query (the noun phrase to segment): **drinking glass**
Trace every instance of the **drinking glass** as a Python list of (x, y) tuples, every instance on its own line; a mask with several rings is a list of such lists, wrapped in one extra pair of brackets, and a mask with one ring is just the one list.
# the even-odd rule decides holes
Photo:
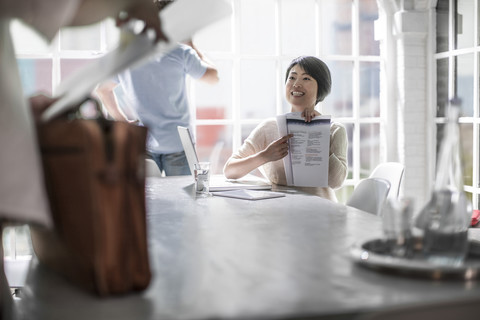
[(400, 198), (402, 199), (388, 200), (383, 209), (383, 228), (385, 237), (390, 247), (390, 253), (394, 256), (406, 258), (410, 258), (413, 254), (412, 231), (411, 229), (412, 225), (412, 220), (413, 200), (409, 198)]
[(203, 196), (207, 196), (210, 195), (209, 191), (210, 169), (210, 162), (199, 162), (194, 165), (195, 181), (195, 185), (196, 193)]

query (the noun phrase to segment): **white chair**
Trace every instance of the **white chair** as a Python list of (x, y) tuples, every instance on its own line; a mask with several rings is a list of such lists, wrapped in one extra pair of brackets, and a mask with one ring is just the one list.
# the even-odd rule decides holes
[(388, 194), (388, 199), (392, 200), (396, 200), (398, 197), (403, 176), (404, 172), (404, 165), (400, 163), (396, 162), (386, 162), (378, 165), (372, 172), (368, 178), (381, 178), (389, 181), (390, 185), (390, 190)]
[(379, 178), (366, 178), (368, 179), (361, 180), (355, 188), (351, 196), (346, 204), (349, 206), (368, 212), (376, 215), (380, 215), (383, 205), (387, 197), (390, 188), (390, 184), (387, 180)]

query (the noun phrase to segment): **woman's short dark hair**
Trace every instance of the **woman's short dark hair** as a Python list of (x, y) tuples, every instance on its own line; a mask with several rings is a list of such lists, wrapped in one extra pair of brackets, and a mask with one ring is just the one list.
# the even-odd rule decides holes
[(304, 69), (306, 73), (313, 77), (317, 83), (317, 98), (315, 104), (323, 100), (331, 91), (331, 85), (332, 83), (330, 71), (327, 65), (323, 61), (316, 57), (312, 56), (301, 56), (292, 60), (292, 61), (286, 71), (285, 83), (288, 79), (289, 75), (291, 69), (296, 65), (298, 65)]

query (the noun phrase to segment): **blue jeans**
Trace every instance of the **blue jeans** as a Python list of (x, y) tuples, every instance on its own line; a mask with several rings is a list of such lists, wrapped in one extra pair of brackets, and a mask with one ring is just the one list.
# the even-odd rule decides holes
[(166, 176), (191, 175), (187, 159), (184, 151), (170, 154), (159, 154), (148, 152), (148, 155), (155, 161), (159, 168), (162, 173), (164, 172)]

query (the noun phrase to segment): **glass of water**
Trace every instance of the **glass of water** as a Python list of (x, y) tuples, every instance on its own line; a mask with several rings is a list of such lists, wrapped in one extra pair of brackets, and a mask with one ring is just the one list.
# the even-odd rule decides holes
[(383, 225), (384, 235), (390, 246), (390, 253), (394, 256), (405, 258), (410, 258), (413, 254), (412, 222), (413, 200), (409, 198), (402, 198), (391, 200), (388, 198), (383, 210)]
[(201, 195), (206, 196), (210, 195), (209, 190), (210, 168), (210, 162), (199, 162), (194, 165), (195, 181), (195, 185), (196, 193)]

